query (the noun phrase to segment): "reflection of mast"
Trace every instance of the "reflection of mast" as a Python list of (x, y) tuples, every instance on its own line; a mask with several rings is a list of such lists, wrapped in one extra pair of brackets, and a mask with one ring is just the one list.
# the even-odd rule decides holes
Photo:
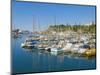
[(58, 57), (59, 60), (57, 60), (61, 63), (63, 63), (64, 59), (64, 54), (59, 56)]

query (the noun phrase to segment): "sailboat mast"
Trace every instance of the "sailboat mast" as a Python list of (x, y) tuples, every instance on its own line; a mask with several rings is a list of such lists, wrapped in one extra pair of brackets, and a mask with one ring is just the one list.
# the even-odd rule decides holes
[(39, 24), (40, 20), (39, 22), (39, 17), (37, 17), (37, 30), (40, 34), (41, 29), (40, 31), (40, 22)]
[(33, 15), (33, 34), (34, 32), (34, 28), (35, 30), (34, 26), (35, 28), (34, 24), (35, 26), (34, 22), (35, 24), (34, 17)]

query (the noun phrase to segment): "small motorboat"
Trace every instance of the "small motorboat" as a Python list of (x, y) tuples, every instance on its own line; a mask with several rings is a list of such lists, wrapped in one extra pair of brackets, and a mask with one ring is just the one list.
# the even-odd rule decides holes
[(63, 50), (59, 48), (51, 48), (50, 50), (51, 54), (56, 55), (57, 55), (63, 52)]
[(96, 54), (96, 49), (94, 48), (90, 49), (86, 51), (85, 50), (85, 55), (89, 57), (97, 55)]
[(88, 44), (84, 44), (84, 45), (79, 47), (78, 53), (82, 53), (80, 54), (84, 53), (87, 49), (90, 49), (90, 46)]
[(68, 43), (65, 45), (66, 46), (61, 49), (67, 52), (71, 51), (72, 43)]

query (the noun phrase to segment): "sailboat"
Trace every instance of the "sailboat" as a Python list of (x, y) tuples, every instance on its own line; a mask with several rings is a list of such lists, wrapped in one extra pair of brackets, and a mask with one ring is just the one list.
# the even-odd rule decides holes
[[(63, 52), (62, 48), (62, 44), (63, 44), (61, 40), (60, 39), (59, 33), (60, 31), (60, 26), (56, 27), (58, 28), (56, 38), (55, 39), (57, 40), (55, 44), (54, 42), (49, 49), (51, 53), (51, 54), (55, 54), (55, 55), (59, 54)], [(56, 16), (55, 18), (55, 26), (56, 24)]]
[[(39, 41), (39, 40), (38, 36), (33, 36), (26, 38), (25, 42), (21, 44), (21, 47), (24, 48), (35, 48), (35, 43), (36, 45)], [(34, 16), (33, 18), (33, 35), (34, 33)]]

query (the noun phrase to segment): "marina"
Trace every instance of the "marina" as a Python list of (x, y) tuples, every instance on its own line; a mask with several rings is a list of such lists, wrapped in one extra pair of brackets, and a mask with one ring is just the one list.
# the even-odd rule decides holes
[[(12, 46), (14, 57), (12, 59), (14, 60), (13, 63), (19, 62), (21, 68), (21, 66), (30, 67), (27, 69), (19, 69), (18, 65), (14, 65), (12, 66), (17, 68), (12, 72), (21, 73), (32, 72), (34, 73), (39, 72), (60, 71), (58, 70), (62, 71), (67, 70), (67, 71), (72, 70), (85, 70), (89, 68), (90, 69), (95, 69), (96, 65), (96, 46), (95, 34), (93, 33), (86, 33), (80, 32), (82, 33), (71, 31), (62, 31), (64, 32), (58, 31), (53, 31), (49, 33), (50, 32), (43, 33), (45, 32), (28, 32), (28, 34), (21, 32), (20, 33), (17, 31), (12, 33)], [(18, 60), (15, 60), (16, 56), (18, 56)], [(24, 63), (24, 64), (21, 62), (23, 59)], [(65, 63), (66, 65), (66, 66), (64, 65)], [(59, 27), (61, 30), (60, 26)], [(16, 52), (17, 51), (19, 52)], [(53, 62), (50, 62), (51, 61)], [(72, 65), (73, 64), (75, 65)]]
[[(26, 41), (25, 39), (25, 42), (21, 44), (21, 47), (29, 48), (33, 49), (31, 48), (36, 48), (40, 50), (46, 50), (51, 52), (52, 53), (57, 54), (65, 52), (78, 53), (83, 55), (83, 54), (87, 55), (87, 56), (92, 56), (93, 55), (94, 57), (96, 53), (95, 49), (96, 51), (95, 42), (96, 41), (93, 41), (95, 39), (88, 38), (88, 40), (86, 39), (82, 40), (84, 39), (77, 40), (76, 37), (77, 38), (75, 35), (76, 38), (72, 38), (71, 40), (71, 37), (69, 41), (69, 39), (66, 39), (69, 37), (65, 37), (62, 39), (58, 39), (57, 37), (53, 38), (55, 37), (49, 38), (45, 35), (46, 36), (39, 35), (41, 36), (36, 37), (38, 38), (33, 38), (37, 36), (31, 37), (29, 40), (29, 37)], [(89, 41), (92, 41), (91, 44), (89, 44)], [(92, 53), (89, 53), (89, 55), (88, 54), (88, 52), (90, 52)]]
[(89, 6), (68, 4), (42, 3), (41, 1), (40, 3), (36, 2), (31, 3), (14, 1), (13, 0), (12, 5), (13, 5), (12, 12), (13, 13), (12, 20), (11, 40), (11, 44), (12, 54), (11, 52), (12, 60), (12, 64), (11, 65), (12, 69), (12, 73), (15, 74), (35, 73), (50, 72), (68, 71), (83, 70), (87, 70), (96, 69), (96, 14), (95, 16), (96, 12), (95, 6)]
[[(54, 53), (56, 52), (53, 53), (45, 50), (41, 50), (34, 48), (36, 49), (29, 49), (23, 48), (22, 49), (21, 44), (25, 39), (26, 41), (27, 36), (23, 36), (22, 38), (13, 39), (12, 37), (12, 46), (13, 52), (12, 50), (13, 55), (12, 59), (14, 64), (12, 65), (13, 69), (13, 72), (16, 73), (21, 73), (34, 72), (32, 73), (40, 72), (44, 72), (59, 71), (68, 70), (66, 71), (73, 70), (85, 70), (89, 68), (90, 69), (95, 69), (96, 66), (95, 63), (96, 60), (95, 57), (87, 57), (79, 56), (79, 54), (73, 54), (69, 52), (68, 54), (68, 52), (64, 52), (59, 54)], [(17, 59), (14, 58), (18, 57), (17, 58)]]
[[(48, 30), (40, 31), (39, 32), (37, 28), (36, 30), (33, 28), (33, 32), (30, 32), (26, 30), (25, 31), (18, 29), (12, 31), (12, 46), (14, 57), (12, 58), (13, 60), (13, 63), (20, 62), (20, 67), (26, 66), (24, 67), (30, 67), (27, 69), (28, 68), (22, 69), (17, 66), (15, 65), (12, 66), (17, 68), (13, 70), (13, 72), (18, 73), (34, 72), (32, 73), (41, 72), (63, 71), (68, 70), (66, 71), (73, 70), (85, 70), (89, 68), (90, 69), (95, 69), (96, 65), (95, 62), (96, 64), (96, 37), (95, 32), (91, 32), (89, 31), (87, 32), (82, 29), (82, 26), (84, 25), (77, 25), (76, 29), (78, 30), (76, 31), (73, 30), (75, 26), (74, 27), (74, 24), (72, 28), (71, 26), (69, 30), (66, 29), (70, 26), (62, 25), (58, 25), (54, 26), (50, 26), (46, 29)], [(95, 24), (93, 23), (88, 26), (84, 26), (84, 28), (88, 27), (88, 29), (92, 29), (90, 28), (93, 27), (95, 28)], [(13, 59), (15, 58), (16, 58), (18, 55), (18, 60)], [(23, 59), (24, 63), (24, 64), (21, 62)], [(33, 27), (35, 27), (36, 25), (33, 24)], [(66, 27), (65, 31), (64, 28), (64, 27)], [(66, 66), (64, 65), (65, 63), (66, 65)], [(81, 28), (78, 28), (79, 27)], [(19, 52), (16, 52), (17, 51)], [(53, 62), (50, 62), (51, 61)], [(73, 64), (75, 65), (72, 65)]]

